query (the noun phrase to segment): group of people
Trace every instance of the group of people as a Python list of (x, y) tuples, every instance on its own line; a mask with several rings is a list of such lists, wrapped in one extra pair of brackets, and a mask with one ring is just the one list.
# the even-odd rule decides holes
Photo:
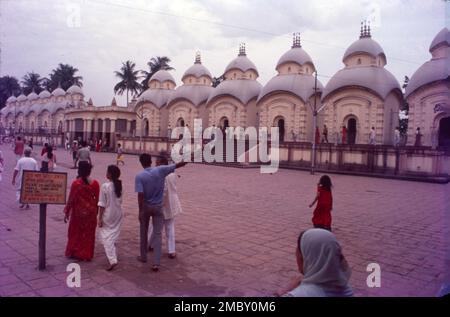
[[(16, 163), (13, 174), (12, 185), (16, 187), (16, 200), (20, 205), (20, 209), (28, 209), (30, 208), (29, 204), (25, 204), (20, 203), (21, 184), (23, 172), (27, 170), (36, 171), (53, 171), (56, 167), (56, 155), (53, 150), (53, 147), (46, 142), (40, 154), (41, 162), (41, 168), (36, 159), (32, 156), (33, 152), (33, 143), (31, 139), (26, 145), (25, 142), (20, 136), (16, 138), (13, 151), (16, 156)], [(3, 171), (4, 162), (2, 157), (0, 164), (0, 170)]]
[(323, 175), (320, 179), (317, 188), (317, 194), (314, 200), (309, 206), (311, 209), (316, 203), (316, 207), (313, 213), (312, 223), (314, 228), (303, 231), (299, 234), (296, 245), (295, 254), (298, 270), (300, 274), (291, 281), (287, 287), (276, 292), (276, 296), (297, 297), (342, 297), (353, 296), (353, 292), (349, 282), (351, 274), (349, 266), (342, 252), (341, 246), (332, 232), (331, 224), (332, 220), (331, 213), (333, 207), (332, 190), (332, 183), (329, 175)]
[[(69, 197), (64, 210), (64, 221), (69, 222), (67, 243), (65, 256), (79, 260), (91, 261), (94, 255), (96, 230), (104, 249), (108, 262), (107, 271), (113, 270), (118, 264), (116, 244), (119, 237), (123, 219), (122, 203), (123, 199), (123, 187), (120, 179), (121, 171), (117, 165), (123, 153), (118, 151), (117, 164), (106, 167), (106, 181), (100, 186), (98, 181), (91, 177), (92, 167), (89, 155), (84, 156), (82, 150), (77, 156), (77, 177), (71, 184)], [(282, 296), (352, 296), (353, 292), (349, 284), (350, 270), (337, 240), (332, 231), (332, 219), (331, 212), (333, 208), (332, 187), (331, 178), (327, 175), (322, 175), (317, 186), (317, 195), (309, 207), (315, 206), (312, 219), (313, 228), (301, 232), (298, 238), (295, 253), (298, 269), (301, 274), (292, 281), (288, 287), (276, 293)], [(162, 230), (166, 233), (168, 257), (172, 259), (176, 258), (174, 218), (182, 211), (176, 188), (176, 181), (179, 176), (174, 173), (177, 168), (183, 167), (187, 163), (169, 164), (166, 154), (159, 156), (156, 161), (156, 166), (152, 168), (152, 157), (148, 154), (140, 154), (139, 159), (143, 169), (135, 178), (135, 190), (139, 209), (140, 253), (136, 260), (146, 263), (148, 259), (148, 252), (153, 252), (153, 259), (151, 269), (155, 272), (159, 271), (162, 254)], [(24, 156), (18, 160), (13, 177), (13, 185), (15, 185), (17, 176), (25, 170), (39, 170), (38, 164), (31, 156), (31, 147), (24, 147)], [(57, 161), (51, 146), (46, 145), (41, 152), (42, 162), (41, 170), (52, 170)], [(0, 152), (0, 172), (3, 165), (3, 158)], [(89, 149), (87, 143), (82, 143), (82, 149)], [(21, 209), (30, 207), (22, 204)]]
[[(78, 166), (78, 177), (72, 183), (68, 200), (64, 210), (65, 216), (64, 221), (69, 221), (68, 240), (65, 255), (74, 259), (89, 261), (93, 258), (94, 253), (96, 228), (98, 225), (99, 235), (109, 262), (108, 270), (112, 270), (118, 264), (117, 253), (115, 244), (119, 236), (123, 216), (121, 207), (123, 194), (122, 184), (120, 178), (121, 171), (117, 165), (108, 165), (106, 173), (107, 182), (100, 186), (97, 180), (91, 178), (92, 165), (86, 161), (79, 161)], [(165, 227), (168, 248), (169, 258), (176, 258), (174, 219), (177, 214), (181, 213), (181, 207), (176, 190), (176, 180), (175, 169), (183, 166), (187, 163), (168, 164), (168, 159), (164, 156), (158, 157), (156, 167), (152, 167), (152, 157), (148, 154), (141, 154), (139, 159), (143, 169), (136, 177), (135, 184), (139, 209), (140, 235), (140, 255), (138, 261), (147, 263), (147, 252), (152, 251), (154, 255), (152, 268), (155, 272), (159, 270), (162, 248), (162, 231)], [(150, 220), (153, 225), (149, 228)]]

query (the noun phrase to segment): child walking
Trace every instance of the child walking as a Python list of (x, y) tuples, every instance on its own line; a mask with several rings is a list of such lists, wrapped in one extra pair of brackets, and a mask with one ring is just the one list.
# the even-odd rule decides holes
[(309, 205), (310, 209), (317, 201), (316, 207), (314, 211), (312, 220), (314, 228), (320, 228), (325, 229), (331, 231), (331, 220), (332, 222), (331, 212), (333, 203), (332, 200), (332, 190), (331, 192), (332, 185), (330, 177), (328, 175), (324, 175), (320, 178), (318, 186), (317, 193), (314, 201)]
[(99, 208), (98, 222), (99, 230), (99, 234), (101, 241), (104, 246), (106, 255), (110, 265), (106, 270), (111, 272), (118, 263), (115, 243), (119, 237), (122, 220), (122, 210), (121, 206), (122, 202), (122, 183), (119, 179), (121, 173), (119, 168), (115, 165), (109, 165), (107, 169), (107, 176), (108, 182), (102, 184), (100, 191), (100, 195), (98, 204)]
[(123, 156), (123, 150), (120, 143), (119, 143), (117, 147), (118, 147), (117, 150), (117, 157), (116, 162), (117, 160), (117, 166), (119, 166), (119, 163), (122, 163), (122, 165), (126, 165), (125, 164)]

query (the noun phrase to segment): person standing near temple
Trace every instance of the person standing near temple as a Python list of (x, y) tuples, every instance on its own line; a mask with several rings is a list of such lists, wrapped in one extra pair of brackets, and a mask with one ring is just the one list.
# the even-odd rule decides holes
[(422, 140), (421, 142), (422, 135), (420, 129), (420, 127), (417, 127), (416, 132), (415, 138), (415, 142), (414, 146), (419, 147), (422, 145)]
[(14, 153), (16, 156), (16, 161), (18, 161), (24, 154), (25, 143), (24, 142), (20, 136), (18, 136), (15, 142), (14, 147)]
[(396, 127), (394, 133), (394, 146), (398, 147), (400, 144), (400, 137), (401, 139), (399, 127)]
[(116, 165), (119, 166), (119, 163), (122, 163), (122, 165), (126, 165), (125, 164), (123, 156), (123, 150), (120, 143), (118, 143), (117, 150), (117, 152)]
[(99, 236), (103, 245), (109, 262), (109, 267), (105, 270), (112, 271), (118, 262), (115, 244), (120, 234), (122, 219), (122, 204), (123, 190), (120, 178), (121, 171), (116, 165), (108, 165), (106, 177), (109, 180), (101, 186), (98, 205), (99, 209), (98, 214), (98, 218)]
[(68, 240), (65, 252), (65, 257), (74, 258), (80, 260), (90, 261), (93, 257), (95, 244), (95, 232), (97, 225), (97, 213), (100, 187), (98, 182), (90, 177), (92, 167), (87, 161), (80, 161), (78, 165), (78, 174), (77, 179), (72, 182), (69, 197), (64, 212), (64, 222), (69, 221), (68, 236)]
[(91, 165), (92, 165), (92, 161), (91, 160), (89, 146), (88, 146), (86, 141), (82, 141), (81, 146), (83, 147), (79, 149), (77, 153), (77, 159), (75, 163), (75, 167), (77, 163), (78, 162), (87, 162)]
[(68, 137), (66, 137), (65, 140), (65, 147), (66, 151), (70, 151), (70, 143)]
[(369, 144), (371, 145), (375, 145), (376, 143), (376, 132), (374, 127), (372, 127), (369, 134)]
[(164, 222), (164, 217), (162, 209), (164, 189), (165, 177), (171, 173), (177, 168), (184, 167), (187, 163), (183, 162), (166, 166), (151, 167), (152, 160), (150, 154), (142, 153), (139, 158), (141, 164), (144, 170), (137, 174), (135, 178), (135, 192), (138, 194), (137, 197), (139, 209), (140, 235), (140, 256), (137, 257), (138, 261), (145, 263), (147, 262), (149, 220), (152, 218), (152, 222), (154, 234), (154, 240), (153, 244), (154, 252), (154, 259), (152, 269), (156, 273), (159, 269), (161, 254), (161, 244), (162, 240), (161, 233)]
[(347, 129), (345, 125), (342, 128), (342, 135), (341, 133), (342, 140), (342, 144), (347, 144)]
[(328, 130), (326, 125), (324, 124), (322, 135), (323, 135), (323, 139), (322, 141), (323, 143), (327, 143), (327, 144), (329, 143), (328, 138)]
[(56, 167), (56, 156), (53, 152), (53, 150), (52, 146), (47, 146), (47, 150), (42, 156), (42, 170), (52, 172)]
[[(16, 187), (16, 198), (18, 202), (20, 202), (21, 188), (21, 184), (23, 173), (23, 171), (27, 170), (34, 171), (39, 171), (39, 167), (37, 161), (31, 157), (31, 153), (32, 153), (31, 149), (27, 147), (24, 151), (24, 156), (18, 160), (13, 174), (12, 185)], [(29, 210), (30, 206), (27, 204), (21, 204), (20, 207), (22, 210), (24, 207)], [(18, 175), (18, 183), (15, 182)]]
[[(173, 259), (176, 257), (175, 242), (175, 229), (174, 225), (175, 217), (182, 212), (180, 201), (177, 193), (176, 184), (177, 176), (174, 172), (166, 176), (165, 181), (163, 199), (163, 203), (164, 227), (166, 235), (168, 254), (169, 258)], [(153, 251), (153, 244), (155, 237), (153, 234), (153, 228), (149, 229), (149, 241), (148, 243), (150, 251)], [(168, 161), (166, 157), (162, 157), (158, 158), (157, 162), (157, 166), (168, 165)]]
[(0, 183), (2, 180), (2, 174), (4, 170), (4, 161), (2, 151), (0, 151)]
[(320, 132), (319, 127), (316, 127), (315, 136), (315, 143), (318, 144), (320, 143), (320, 136), (321, 136)]

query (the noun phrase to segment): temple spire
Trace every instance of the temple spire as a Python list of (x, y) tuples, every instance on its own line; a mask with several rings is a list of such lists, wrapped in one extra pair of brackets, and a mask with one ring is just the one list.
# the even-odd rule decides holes
[(195, 64), (201, 64), (201, 55), (199, 51), (196, 52), (195, 60)]
[(364, 21), (362, 22), (361, 22), (360, 39), (365, 38), (370, 38), (371, 36), (370, 21)]
[(239, 56), (246, 56), (246, 48), (245, 43), (240, 43), (239, 50)]
[(293, 43), (292, 48), (301, 47), (301, 40), (300, 33), (298, 32), (294, 33), (293, 34)]

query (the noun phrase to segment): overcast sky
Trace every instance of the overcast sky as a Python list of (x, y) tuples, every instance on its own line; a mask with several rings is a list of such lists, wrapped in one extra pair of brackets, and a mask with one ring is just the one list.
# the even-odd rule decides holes
[[(429, 46), (435, 35), (444, 27), (449, 25), (450, 3), (443, 0), (333, 0), (271, 0), (51, 0), (0, 0), (0, 76), (11, 75), (21, 79), (26, 72), (33, 71), (45, 77), (60, 63), (68, 63), (78, 68), (83, 80), (86, 100), (91, 97), (97, 106), (109, 105), (114, 96), (113, 88), (117, 80), (112, 72), (119, 69), (123, 61), (133, 60), (139, 69), (147, 69), (147, 61), (153, 56), (167, 56), (173, 60), (171, 64), (176, 70), (171, 72), (179, 86), (184, 71), (193, 64), (196, 50), (201, 52), (203, 63), (215, 77), (221, 75), (229, 62), (237, 56), (239, 43), (246, 42), (247, 56), (256, 64), (260, 75), (259, 80), (263, 85), (276, 74), (275, 66), (280, 56), (292, 46), (292, 32), (301, 32), (302, 46), (311, 56), (320, 75), (319, 79), (324, 85), (333, 74), (343, 67), (342, 58), (346, 48), (359, 37), (360, 22), (365, 19), (372, 20), (372, 37), (384, 48), (388, 63), (386, 68), (394, 74), (401, 84), (405, 75), (411, 76), (420, 65), (430, 59)], [(120, 105), (125, 105), (125, 97), (116, 97)]]

